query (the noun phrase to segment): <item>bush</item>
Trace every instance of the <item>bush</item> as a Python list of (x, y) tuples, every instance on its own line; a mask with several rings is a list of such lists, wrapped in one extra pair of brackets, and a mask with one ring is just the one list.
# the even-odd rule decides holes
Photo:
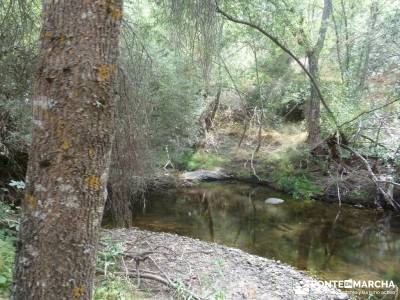
[(267, 165), (273, 168), (273, 172), (272, 178), (278, 188), (291, 194), (292, 197), (299, 200), (306, 200), (311, 198), (322, 192), (321, 188), (316, 185), (311, 179), (306, 167), (310, 159), (308, 149), (297, 149), (289, 148), (289, 149), (279, 152), (279, 154), (269, 157), (266, 161)]
[(274, 180), (279, 188), (290, 193), (292, 197), (298, 200), (307, 200), (322, 192), (321, 188), (317, 186), (308, 178), (308, 174), (304, 171), (286, 170), (277, 170), (277, 174), (274, 176)]

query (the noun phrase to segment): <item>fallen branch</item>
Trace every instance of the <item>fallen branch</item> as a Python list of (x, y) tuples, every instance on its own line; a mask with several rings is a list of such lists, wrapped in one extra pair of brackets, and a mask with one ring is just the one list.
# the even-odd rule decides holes
[[(121, 275), (131, 278), (137, 278), (137, 286), (139, 287), (140, 283), (140, 279), (145, 279), (154, 280), (159, 282), (167, 286), (176, 290), (179, 289), (183, 290), (192, 299), (202, 300), (203, 298), (199, 297), (193, 292), (189, 289), (181, 284), (172, 280), (162, 269), (157, 263), (150, 255), (157, 253), (162, 254), (169, 260), (166, 254), (161, 252), (153, 251), (147, 251), (138, 255), (126, 254), (123, 256), (133, 259), (135, 262), (135, 266), (136, 266), (134, 270), (128, 268), (125, 263), (123, 259), (122, 260), (124, 266), (125, 272), (118, 272), (114, 274)], [(146, 260), (150, 260), (155, 266), (161, 274), (161, 276), (154, 272), (146, 270), (140, 270), (139, 265)], [(155, 248), (166, 248), (173, 251), (167, 247), (163, 246), (159, 246)]]
[[(160, 276), (150, 273), (145, 272), (141, 272), (140, 274), (140, 278), (145, 279), (153, 280), (161, 283), (170, 288), (175, 289), (183, 289), (183, 291), (191, 297), (191, 299), (199, 300), (203, 300), (203, 298), (197, 295), (192, 291), (186, 288), (178, 284), (180, 283), (170, 282), (166, 279)], [(137, 274), (132, 272), (127, 275), (131, 278), (136, 278)], [(122, 275), (125, 273), (120, 273)], [(120, 274), (119, 273), (115, 273), (118, 274)]]

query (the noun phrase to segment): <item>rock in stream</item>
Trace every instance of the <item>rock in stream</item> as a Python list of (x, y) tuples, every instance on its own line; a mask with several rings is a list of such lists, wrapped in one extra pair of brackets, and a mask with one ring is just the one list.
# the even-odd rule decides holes
[(284, 200), (279, 198), (269, 198), (265, 200), (265, 202), (266, 204), (277, 205), (284, 203)]

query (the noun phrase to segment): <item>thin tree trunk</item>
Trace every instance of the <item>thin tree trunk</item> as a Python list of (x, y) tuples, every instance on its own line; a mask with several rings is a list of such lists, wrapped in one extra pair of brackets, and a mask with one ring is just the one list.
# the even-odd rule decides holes
[(349, 34), (348, 22), (348, 18), (345, 4), (343, 0), (341, 0), (341, 3), (342, 15), (344, 23), (345, 39), (345, 49), (344, 68), (346, 75), (349, 70), (350, 66), (350, 56), (351, 48)]
[(358, 73), (359, 77), (359, 81), (357, 89), (360, 93), (365, 88), (365, 84), (367, 79), (369, 63), (370, 58), (370, 54), (372, 47), (372, 39), (371, 35), (373, 34), (376, 24), (378, 15), (378, 10), (377, 3), (373, 2), (371, 9), (370, 24), (367, 32), (364, 50), (362, 53), (364, 56), (360, 58), (360, 61)]
[(64, 1), (44, 0), (43, 4), (43, 25), (40, 37), (40, 54), (33, 96), (33, 137), (28, 168), (26, 196), (22, 204), (22, 217), (16, 256), (12, 299), (91, 299), (96, 259), (96, 247), (106, 194), (106, 187), (112, 142), (115, 93), (113, 88), (118, 54), (118, 39), (122, 14), (122, 0), (97, 1), (93, 0), (78, 0)]
[[(308, 132), (308, 136), (307, 141), (311, 149), (314, 149), (320, 142), (320, 99), (318, 96), (318, 92), (315, 85), (310, 81), (310, 97), (308, 105), (307, 118)], [(332, 12), (332, 0), (324, 0), (324, 5), (318, 39), (316, 45), (311, 49), (307, 53), (308, 60), (309, 70), (311, 77), (318, 81), (318, 66), (320, 53), (323, 48), (328, 27), (328, 21), (330, 16)]]
[[(310, 88), (310, 98), (307, 107), (307, 113), (308, 143), (312, 149), (316, 147), (320, 142), (320, 100), (314, 87), (311, 83)], [(318, 72), (318, 60), (313, 53), (309, 53), (307, 57), (308, 57), (309, 72), (315, 78), (317, 78)]]
[(344, 67), (341, 50), (341, 43), (340, 38), (338, 25), (336, 19), (334, 15), (332, 15), (332, 19), (333, 21), (335, 34), (336, 42), (336, 51), (341, 78), (342, 84), (345, 84), (345, 72)]

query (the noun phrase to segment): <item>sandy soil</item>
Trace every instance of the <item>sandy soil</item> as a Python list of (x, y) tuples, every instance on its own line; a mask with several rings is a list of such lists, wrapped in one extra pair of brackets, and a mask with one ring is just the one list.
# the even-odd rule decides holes
[(319, 299), (348, 299), (347, 295), (337, 290), (318, 284), (316, 280), (293, 268), (276, 261), (248, 254), (240, 250), (176, 235), (172, 234), (151, 232), (135, 228), (125, 229), (104, 230), (103, 236), (113, 241), (122, 243), (124, 254), (124, 263), (120, 264), (121, 273), (132, 278), (136, 283), (137, 279), (136, 263), (138, 263), (140, 277), (146, 277), (151, 279), (140, 278), (140, 289), (147, 292), (142, 294), (140, 298), (151, 299), (263, 299), (267, 300), (282, 299)]

